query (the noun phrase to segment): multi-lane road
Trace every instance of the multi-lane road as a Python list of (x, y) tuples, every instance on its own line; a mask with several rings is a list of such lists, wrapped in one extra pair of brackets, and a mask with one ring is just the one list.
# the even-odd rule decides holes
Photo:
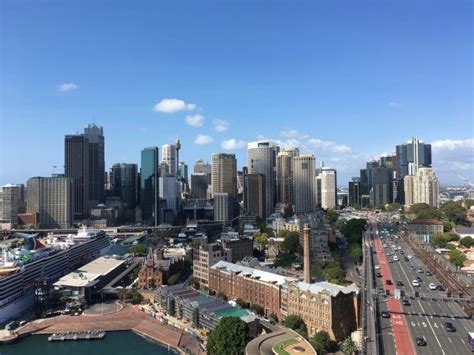
[[(474, 331), (474, 321), (468, 319), (466, 314), (457, 303), (452, 301), (446, 302), (440, 300), (447, 294), (442, 291), (429, 289), (429, 284), (440, 285), (440, 283), (434, 276), (425, 274), (428, 270), (404, 241), (393, 234), (384, 234), (374, 233), (373, 247), (376, 253), (374, 261), (380, 269), (381, 277), (377, 277), (377, 285), (381, 294), (389, 290), (391, 295), (386, 297), (379, 297), (379, 317), (381, 332), (380, 336), (385, 354), (405, 354), (411, 347), (411, 353), (448, 355), (455, 354), (466, 354), (471, 351), (468, 342), (468, 332)], [(416, 291), (428, 297), (410, 297), (410, 305), (403, 305), (402, 300), (394, 299), (394, 292), (395, 288), (405, 291), (407, 295), (413, 296)], [(452, 323), (456, 328), (456, 332), (447, 332), (445, 325), (446, 321)], [(426, 346), (418, 346), (415, 338), (423, 338), (426, 342)], [(390, 309), (390, 318), (381, 318), (381, 312)], [(422, 280), (419, 287), (413, 286), (413, 281), (420, 276)], [(393, 261), (393, 256), (397, 256), (398, 261)], [(402, 286), (397, 286), (397, 281), (401, 282)], [(424, 271), (418, 273), (418, 268)], [(438, 296), (440, 299), (434, 300)]]

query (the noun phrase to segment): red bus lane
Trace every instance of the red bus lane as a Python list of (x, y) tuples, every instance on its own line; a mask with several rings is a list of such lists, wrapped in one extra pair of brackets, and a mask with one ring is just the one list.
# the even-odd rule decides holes
[[(384, 285), (384, 290), (389, 290), (391, 297), (387, 299), (387, 307), (391, 315), (390, 320), (397, 354), (413, 354), (415, 353), (406, 323), (404, 315), (402, 315), (402, 308), (399, 301), (393, 298), (395, 288), (387, 259), (383, 251), (382, 243), (377, 232), (375, 239), (375, 247), (377, 251), (377, 256), (379, 261), (380, 271)], [(392, 280), (392, 285), (386, 285), (386, 280)]]

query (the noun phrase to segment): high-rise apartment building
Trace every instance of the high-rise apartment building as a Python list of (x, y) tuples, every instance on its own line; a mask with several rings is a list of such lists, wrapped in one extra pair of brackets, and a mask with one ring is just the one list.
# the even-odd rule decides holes
[(214, 205), (214, 220), (221, 222), (226, 223), (233, 218), (234, 205), (233, 207), (235, 201), (229, 193), (213, 193)]
[(18, 222), (18, 216), (20, 205), (22, 198), (22, 189), (23, 185), (6, 184), (0, 187), (0, 225), (8, 225), (9, 229), (17, 226)]
[(322, 167), (320, 172), (321, 182), (321, 207), (324, 209), (332, 209), (336, 208), (337, 204), (337, 175), (336, 170), (326, 167)]
[(303, 156), (298, 156), (293, 158), (293, 188), (294, 208), (294, 212), (298, 214), (301, 213), (311, 213), (316, 209), (317, 203), (317, 195), (315, 175), (315, 170), (316, 160), (314, 155), (307, 155)]
[(404, 181), (405, 205), (409, 207), (414, 204), (421, 203), (425, 203), (439, 208), (439, 183), (434, 171), (433, 168), (419, 167), (415, 176), (411, 175), (405, 176)]
[(73, 221), (74, 192), (73, 187), (73, 179), (58, 175), (54, 175), (51, 177), (34, 177), (29, 179), (27, 183), (27, 213), (39, 213), (39, 228), (69, 228)]
[(140, 202), (142, 221), (151, 225), (157, 226), (159, 222), (159, 151), (158, 147), (151, 147), (141, 150), (141, 156), (140, 181)]
[(112, 166), (113, 186), (113, 192), (115, 197), (120, 197), (123, 203), (126, 205), (128, 209), (135, 209), (137, 205), (138, 166), (135, 164), (117, 163)]
[(299, 148), (291, 148), (289, 149), (284, 149), (277, 155), (276, 172), (277, 196), (277, 202), (291, 207), (294, 203), (293, 188), (293, 164), (294, 166), (293, 159), (299, 156)]
[[(176, 145), (169, 144), (165, 144), (162, 148), (163, 160), (166, 164), (167, 168), (167, 173), (171, 176), (176, 176), (177, 170), (177, 154)], [(162, 171), (162, 175), (164, 175), (163, 173)]]
[(269, 216), (273, 213), (276, 202), (276, 158), (279, 152), (279, 148), (275, 143), (268, 141), (261, 141), (255, 142), (248, 143), (248, 174), (261, 174), (265, 175), (265, 187), (266, 199), (265, 203), (266, 211), (265, 216)]
[(245, 176), (247, 180), (246, 185), (247, 186), (246, 193), (246, 212), (255, 214), (261, 218), (264, 218), (266, 209), (265, 210), (266, 197), (265, 190), (266, 186), (265, 181), (265, 175), (261, 174), (249, 174)]

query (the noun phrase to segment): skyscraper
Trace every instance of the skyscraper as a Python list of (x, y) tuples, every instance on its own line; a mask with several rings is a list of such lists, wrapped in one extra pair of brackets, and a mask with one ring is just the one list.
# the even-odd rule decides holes
[(52, 177), (36, 177), (30, 178), (27, 182), (27, 213), (39, 213), (39, 228), (69, 228), (73, 221), (73, 208), (74, 204), (73, 187), (73, 179), (62, 176), (57, 176), (53, 175)]
[(293, 189), (293, 159), (299, 155), (299, 148), (291, 148), (289, 149), (284, 149), (277, 155), (276, 172), (277, 196), (277, 203), (281, 203), (288, 206), (292, 206), (294, 202)]
[(294, 213), (308, 213), (315, 211), (317, 204), (317, 192), (316, 188), (315, 171), (316, 160), (313, 154), (304, 156), (293, 157), (293, 181)]
[(83, 135), (65, 135), (65, 176), (71, 178), (73, 181), (74, 197), (73, 216), (74, 220), (80, 220), (86, 217), (89, 213), (89, 184), (90, 180), (89, 175), (90, 168), (89, 159), (89, 141), (87, 137)]
[(162, 146), (163, 162), (165, 162), (167, 166), (167, 173), (171, 176), (176, 176), (177, 170), (177, 153), (176, 146), (171, 144), (166, 144)]
[(349, 206), (361, 206), (361, 201), (362, 191), (361, 186), (362, 184), (359, 177), (353, 177), (351, 182), (349, 182), (348, 197), (348, 202)]
[(336, 170), (326, 167), (322, 167), (320, 172), (321, 180), (321, 207), (324, 209), (332, 209), (336, 208), (337, 204), (337, 175)]
[(19, 209), (21, 201), (22, 187), (24, 185), (18, 185), (8, 184), (0, 187), (0, 225), (8, 224), (9, 228), (17, 226), (18, 222), (18, 217)]
[(392, 203), (393, 199), (393, 193), (392, 174), (393, 170), (385, 166), (379, 166), (372, 169), (372, 188), (370, 192), (370, 197), (371, 205), (376, 206)]
[(405, 206), (409, 207), (414, 204), (421, 203), (425, 203), (439, 208), (439, 183), (434, 171), (432, 168), (418, 167), (416, 175), (408, 175), (404, 177)]
[(265, 186), (266, 199), (265, 203), (266, 211), (265, 216), (267, 217), (273, 213), (276, 201), (276, 158), (280, 149), (275, 143), (268, 141), (262, 141), (258, 142), (254, 142), (248, 143), (248, 174), (261, 174), (265, 175), (265, 180), (266, 188)]
[(228, 193), (230, 197), (235, 199), (237, 196), (237, 162), (234, 154), (214, 153), (216, 154), (212, 154), (212, 194), (219, 193)]
[(206, 199), (207, 197), (208, 181), (208, 174), (206, 173), (193, 173), (195, 174), (191, 174), (191, 179), (190, 183), (191, 187), (191, 194), (193, 198), (198, 199)]
[(245, 176), (247, 180), (246, 187), (247, 185), (246, 194), (246, 212), (255, 214), (261, 218), (264, 218), (265, 214), (265, 204), (266, 200), (265, 187), (266, 187), (265, 180), (265, 175), (261, 174), (249, 174)]
[(112, 166), (113, 185), (114, 197), (120, 197), (123, 203), (127, 205), (128, 209), (135, 209), (137, 205), (137, 186), (138, 168), (136, 164), (117, 163)]
[(140, 204), (143, 221), (151, 225), (157, 226), (159, 222), (159, 179), (158, 181), (159, 173), (159, 152), (158, 147), (150, 147), (142, 150), (141, 155), (140, 182)]
[(88, 141), (89, 157), (88, 155), (89, 163), (89, 209), (96, 206), (98, 204), (104, 202), (104, 186), (105, 158), (104, 154), (105, 146), (103, 132), (103, 127), (93, 124), (88, 124), (84, 130), (84, 135)]

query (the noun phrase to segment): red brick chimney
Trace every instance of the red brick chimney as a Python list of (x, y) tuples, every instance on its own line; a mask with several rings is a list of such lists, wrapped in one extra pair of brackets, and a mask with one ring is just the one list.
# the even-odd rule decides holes
[(307, 283), (311, 283), (311, 272), (310, 267), (311, 269), (310, 258), (310, 231), (309, 224), (305, 223), (304, 226), (303, 232), (304, 246), (303, 254), (304, 260), (304, 266), (303, 264), (304, 270), (303, 269), (304, 274), (304, 282)]

